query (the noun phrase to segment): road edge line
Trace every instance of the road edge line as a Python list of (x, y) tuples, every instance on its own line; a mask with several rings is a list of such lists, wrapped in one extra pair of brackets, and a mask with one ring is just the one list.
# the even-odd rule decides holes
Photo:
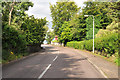
[(103, 75), (107, 80), (110, 80), (108, 78), (102, 70), (89, 59), (87, 59), (89, 62), (90, 63)]
[(87, 57), (88, 62), (92, 64), (104, 77), (108, 80), (109, 80), (109, 76), (108, 78), (103, 71), (96, 65), (89, 59), (88, 60), (89, 57), (85, 55), (81, 54), (82, 56)]

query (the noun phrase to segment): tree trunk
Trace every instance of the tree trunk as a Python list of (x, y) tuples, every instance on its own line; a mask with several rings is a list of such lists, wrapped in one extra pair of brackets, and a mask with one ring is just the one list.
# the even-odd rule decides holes
[(65, 40), (64, 44), (64, 48), (66, 45), (68, 40)]
[(14, 8), (13, 8), (15, 1), (15, 0), (14, 1), (11, 6), (12, 7), (9, 14), (9, 26), (11, 23), (11, 18), (12, 12)]

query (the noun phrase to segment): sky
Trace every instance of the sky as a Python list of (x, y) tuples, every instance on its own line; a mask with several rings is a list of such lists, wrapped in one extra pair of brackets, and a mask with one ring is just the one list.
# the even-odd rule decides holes
[[(52, 24), (51, 20), (52, 22), (52, 17), (49, 15), (51, 15), (50, 8), (49, 9), (50, 4), (48, 3), (54, 4), (58, 1), (56, 0), (29, 0), (34, 3), (34, 6), (33, 7), (29, 7), (29, 10), (25, 12), (29, 15), (29, 16), (34, 15), (35, 18), (45, 18), (45, 16), (48, 22), (49, 20), (48, 26), (50, 30), (52, 28)], [(84, 1), (88, 1), (86, 0), (73, 0), (77, 5), (79, 7), (83, 7), (84, 6), (83, 3)]]

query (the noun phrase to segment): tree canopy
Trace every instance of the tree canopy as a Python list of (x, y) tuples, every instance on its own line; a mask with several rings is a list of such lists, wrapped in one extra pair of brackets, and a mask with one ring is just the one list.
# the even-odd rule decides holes
[(57, 36), (58, 35), (59, 42), (66, 44), (67, 42), (72, 41), (79, 41), (87, 39), (92, 39), (93, 37), (93, 18), (91, 17), (86, 18), (84, 15), (92, 15), (94, 16), (94, 20), (95, 26), (94, 24), (95, 29), (95, 33), (96, 35), (100, 28), (101, 29), (106, 29), (107, 26), (113, 22), (111, 21), (118, 21), (118, 15), (116, 15), (116, 14), (119, 9), (119, 1), (117, 2), (96, 2), (98, 1), (94, 2), (93, 0), (89, 0), (86, 2), (84, 2), (84, 6), (85, 5), (82, 9), (77, 7), (77, 6), (74, 1), (70, 2), (69, 0), (66, 1), (56, 2), (56, 4), (52, 5), (50, 3), (51, 16), (53, 20), (53, 26), (54, 32)]
[(70, 21), (74, 14), (78, 12), (79, 9), (75, 3), (76, 2), (56, 2), (56, 4), (55, 5), (51, 5), (50, 3), (51, 16), (53, 20), (52, 22), (53, 24), (53, 28), (55, 32), (56, 35), (58, 35), (62, 32), (59, 32), (59, 28), (61, 27), (65, 20), (66, 21)]
[(76, 2), (72, 2), (68, 1), (66, 2), (56, 2), (56, 4), (55, 5), (51, 5), (50, 3), (51, 16), (53, 20), (52, 22), (53, 24), (53, 28), (56, 35), (58, 35), (58, 38), (60, 38), (60, 40), (61, 43), (66, 41), (61, 41), (66, 39), (64, 38), (63, 40), (61, 35), (64, 33), (62, 31), (66, 30), (64, 28), (66, 27), (62, 27), (67, 24), (65, 24), (66, 20), (68, 23), (72, 18), (79, 10), (81, 8), (78, 8), (76, 4), (74, 3)]
[[(16, 2), (12, 1), (14, 2), (3, 2), (2, 5), (3, 9), (2, 10), (2, 39), (3, 61), (5, 60), (6, 61), (10, 61), (19, 57), (22, 56), (29, 54), (31, 52), (33, 52), (28, 50), (39, 51), (35, 49), (39, 49), (40, 51), (41, 45), (45, 39), (46, 34), (47, 30), (48, 29), (44, 26), (48, 23), (47, 22), (46, 18), (37, 19), (33, 17), (35, 16), (27, 16), (29, 15), (24, 12), (28, 10), (30, 6), (33, 7), (33, 3), (31, 2)], [(32, 48), (30, 47), (31, 45), (32, 47)], [(12, 52), (12, 56), (11, 54)]]

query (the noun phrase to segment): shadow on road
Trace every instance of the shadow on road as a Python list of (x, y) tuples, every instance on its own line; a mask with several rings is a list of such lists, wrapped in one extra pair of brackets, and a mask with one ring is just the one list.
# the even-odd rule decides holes
[[(5, 80), (21, 80), (22, 77), (22, 80), (37, 80), (37, 79), (41, 73), (45, 70), (47, 66), (52, 63), (51, 66), (48, 70), (40, 80), (106, 80), (93, 66), (88, 63), (87, 58), (83, 57), (82, 57), (76, 53), (76, 52), (65, 49), (64, 50), (60, 50), (59, 56), (58, 57), (53, 63), (52, 62), (53, 60), (56, 56), (57, 53), (58, 55), (58, 50), (55, 48), (50, 46), (45, 48), (45, 54), (41, 54), (41, 53), (32, 57), (26, 59), (18, 62), (14, 64), (10, 65), (7, 66), (2, 68), (3, 72), (3, 78), (13, 78), (11, 79), (2, 79)], [(118, 80), (116, 79), (110, 79), (113, 80)], [(18, 79), (19, 78), (21, 79)]]
[[(87, 58), (82, 56), (82, 58), (79, 54), (78, 56), (77, 53), (72, 51), (67, 51), (69, 50), (65, 49), (61, 51), (60, 52), (60, 53), (57, 59), (52, 65), (50, 68), (43, 77), (44, 78), (79, 78), (77, 79), (84, 78), (105, 78), (90, 64), (87, 60)], [(97, 80), (101, 80), (101, 79), (94, 79)], [(86, 79), (84, 80), (88, 80), (90, 79)], [(106, 80), (107, 79), (103, 79), (102, 80)], [(53, 50), (49, 51), (52, 52), (52, 51)]]

